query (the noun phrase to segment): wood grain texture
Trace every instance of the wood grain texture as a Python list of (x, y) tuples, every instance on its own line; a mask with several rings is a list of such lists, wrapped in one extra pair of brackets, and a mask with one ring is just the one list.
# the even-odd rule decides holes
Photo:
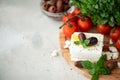
[[(89, 79), (91, 78), (91, 76), (86, 69), (76, 67), (74, 64), (76, 63), (72, 61), (71, 61), (70, 57), (69, 50), (64, 48), (65, 41), (66, 39), (62, 31), (62, 30), (61, 28), (59, 36), (60, 44), (62, 52), (62, 54), (65, 59), (68, 63), (69, 64), (76, 70), (80, 73), (81, 73)], [(101, 75), (99, 76), (99, 80), (120, 80), (120, 68), (117, 68), (113, 70), (112, 71), (111, 75)], [(104, 38), (104, 44), (107, 44), (109, 45), (105, 45), (105, 49), (109, 47), (107, 46), (112, 46), (108, 44), (110, 42), (107, 41), (109, 41), (109, 37), (107, 36), (106, 36)], [(96, 33), (96, 29), (93, 28), (90, 32)], [(120, 61), (120, 57), (118, 60)], [(115, 44), (111, 45), (114, 46), (114, 45)]]

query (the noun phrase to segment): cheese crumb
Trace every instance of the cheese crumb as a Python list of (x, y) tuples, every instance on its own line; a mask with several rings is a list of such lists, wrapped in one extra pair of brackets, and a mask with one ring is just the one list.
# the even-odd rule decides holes
[(65, 43), (64, 48), (69, 48), (69, 45), (70, 47), (71, 41), (70, 40), (66, 40)]
[(53, 52), (51, 54), (52, 57), (57, 57), (59, 53), (59, 51), (57, 50), (53, 50)]
[(116, 48), (117, 47), (110, 46), (109, 49), (113, 52), (112, 55), (113, 53), (112, 59), (117, 59), (119, 57), (119, 53)]
[(114, 46), (110, 46), (109, 49), (113, 52), (119, 52), (117, 50)]
[(111, 44), (113, 44), (113, 42), (111, 38), (109, 42)]
[[(107, 51), (107, 52), (103, 52), (103, 54), (106, 54), (107, 55), (107, 60), (110, 60), (110, 59), (117, 59), (119, 57), (119, 53), (117, 50), (114, 46), (111, 46), (109, 47), (110, 51)], [(111, 51), (111, 52), (110, 52)]]
[(119, 57), (118, 53), (113, 53), (112, 59), (117, 59)]
[(118, 67), (119, 69), (120, 67), (120, 62), (117, 63)]

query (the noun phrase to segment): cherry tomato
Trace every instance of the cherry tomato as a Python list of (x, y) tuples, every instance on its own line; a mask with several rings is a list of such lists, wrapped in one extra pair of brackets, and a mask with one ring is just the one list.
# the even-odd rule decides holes
[(83, 19), (79, 18), (78, 21), (78, 25), (80, 29), (80, 31), (81, 31), (85, 32), (90, 30), (92, 27), (92, 22), (89, 18), (85, 17)]
[(120, 36), (116, 43), (116, 47), (117, 47), (119, 51), (120, 49)]
[(68, 19), (68, 15), (64, 15), (62, 18), (62, 21), (63, 23), (67, 21)]
[(118, 27), (117, 25), (116, 29), (119, 33), (120, 35), (120, 26)]
[(72, 18), (69, 22), (71, 22), (75, 23), (76, 22), (78, 18), (73, 16), (75, 16), (75, 14), (73, 13), (68, 13), (68, 14), (63, 16), (62, 19), (63, 24), (65, 22), (69, 19)]
[(68, 38), (71, 38), (71, 36), (73, 33), (78, 31), (77, 25), (73, 23), (68, 23), (63, 26), (63, 31), (64, 35)]
[(108, 24), (100, 24), (102, 25), (98, 25), (97, 28), (98, 32), (102, 34), (108, 34), (110, 32), (111, 28)]
[(115, 27), (110, 31), (110, 37), (113, 41), (117, 41), (117, 39), (118, 39), (120, 35), (120, 31), (119, 28)]
[(75, 14), (80, 14), (80, 11), (78, 7), (76, 7), (73, 12)]

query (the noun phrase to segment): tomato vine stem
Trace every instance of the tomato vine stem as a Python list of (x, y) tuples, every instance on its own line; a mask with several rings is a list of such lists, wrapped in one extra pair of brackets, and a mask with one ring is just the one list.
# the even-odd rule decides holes
[(81, 16), (77, 14), (74, 16), (73, 16), (70, 18), (59, 27), (60, 30), (66, 23), (67, 23), (72, 19), (76, 17), (80, 18), (81, 20), (85, 20), (84, 16)]

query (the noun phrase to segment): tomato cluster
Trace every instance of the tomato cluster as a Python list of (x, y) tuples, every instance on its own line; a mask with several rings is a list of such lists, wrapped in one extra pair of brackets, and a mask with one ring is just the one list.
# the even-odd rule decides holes
[(110, 32), (110, 38), (115, 42), (117, 42), (115, 44), (118, 49), (120, 50), (120, 27), (114, 27)]
[(66, 37), (69, 38), (70, 38), (73, 33), (77, 31), (81, 31), (84, 32), (89, 31), (92, 27), (92, 23), (91, 19), (85, 16), (81, 16), (83, 15), (81, 14), (79, 8), (76, 7), (72, 13), (67, 13), (67, 15), (64, 15), (62, 18), (62, 22), (66, 24), (63, 25), (63, 31)]
[(112, 27), (114, 28), (110, 27), (108, 24), (104, 24), (102, 25), (98, 25), (97, 28), (98, 32), (102, 34), (106, 35), (106, 34), (110, 36), (110, 40), (111, 38), (113, 42), (115, 42), (116, 47), (120, 50), (120, 27), (116, 26)]
[(113, 41), (117, 41), (120, 36), (120, 27), (116, 27), (112, 28), (112, 30), (110, 32), (110, 37)]
[(110, 37), (115, 43), (116, 47), (120, 50), (120, 27), (114, 27), (110, 32)]
[[(62, 22), (65, 24), (61, 27), (63, 27), (63, 32), (66, 37), (67, 38), (71, 38), (71, 36), (73, 33), (78, 31), (85, 32), (89, 31), (92, 27), (93, 26), (92, 22), (90, 18), (82, 15), (80, 12), (79, 8), (76, 7), (72, 13), (68, 13), (62, 17)], [(111, 39), (115, 42), (117, 48), (120, 50), (120, 27), (115, 27), (117, 26), (113, 27), (112, 27), (107, 24), (99, 24), (101, 25), (97, 25), (97, 31), (102, 34), (105, 35), (109, 35)]]

